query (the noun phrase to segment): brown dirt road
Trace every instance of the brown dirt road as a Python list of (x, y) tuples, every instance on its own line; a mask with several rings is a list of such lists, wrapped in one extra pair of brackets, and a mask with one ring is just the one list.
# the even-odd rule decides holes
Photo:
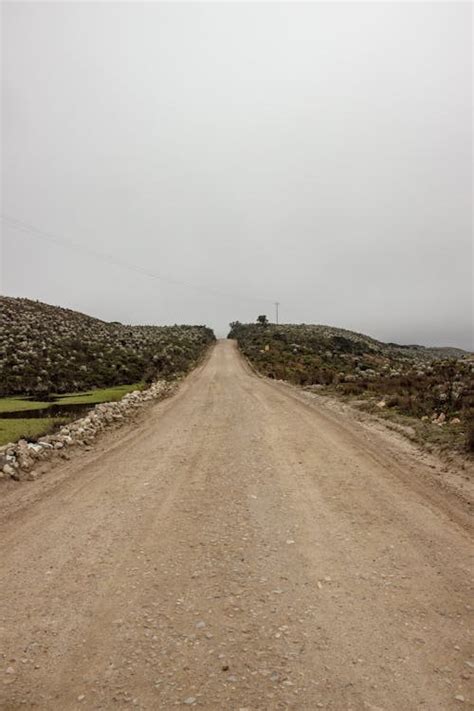
[(225, 711), (295, 709), (439, 711), (471, 708), (474, 696), (469, 688), (474, 665), (468, 632), (472, 601), (469, 570), (471, 543), (463, 502), (433, 484), (430, 468), (380, 433), (307, 400), (294, 389), (254, 376), (243, 362), (232, 342), (220, 341), (204, 365), (191, 374), (174, 397), (151, 407), (136, 424), (104, 436), (97, 446), (35, 482), (2, 486), (0, 509), (1, 596), (0, 601), (0, 709), (167, 709), (192, 707)]

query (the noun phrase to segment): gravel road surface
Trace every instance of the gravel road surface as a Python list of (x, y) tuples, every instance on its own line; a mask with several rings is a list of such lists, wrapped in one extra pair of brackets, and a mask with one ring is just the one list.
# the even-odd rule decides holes
[(473, 708), (474, 659), (468, 631), (474, 603), (469, 566), (472, 548), (465, 503), (440, 487), (428, 465), (381, 432), (356, 422), (350, 415), (327, 410), (290, 387), (257, 377), (242, 360), (233, 341), (219, 341), (205, 363), (190, 375), (172, 398), (152, 406), (134, 422), (103, 436), (92, 451), (79, 454), (36, 482), (0, 486), (0, 710), (147, 709), (201, 708), (223, 711), (296, 710), (442, 711)]

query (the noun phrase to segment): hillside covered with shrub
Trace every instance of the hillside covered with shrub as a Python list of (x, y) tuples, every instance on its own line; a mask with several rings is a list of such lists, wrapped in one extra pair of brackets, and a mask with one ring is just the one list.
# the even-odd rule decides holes
[(75, 311), (21, 298), (0, 297), (0, 396), (27, 394), (35, 396), (78, 391), (91, 388), (113, 386), (176, 376), (189, 370), (203, 355), (209, 344), (215, 340), (212, 330), (204, 326), (127, 326), (116, 322), (108, 323)]
[(315, 390), (353, 397), (368, 406), (441, 425), (453, 423), (467, 440), (469, 449), (474, 450), (474, 355), (456, 348), (428, 348), (421, 346), (403, 346), (383, 343), (367, 336), (343, 329), (316, 325), (293, 325), (245, 324), (234, 322), (228, 337), (237, 339), (241, 350), (258, 371), (267, 377), (284, 380)]

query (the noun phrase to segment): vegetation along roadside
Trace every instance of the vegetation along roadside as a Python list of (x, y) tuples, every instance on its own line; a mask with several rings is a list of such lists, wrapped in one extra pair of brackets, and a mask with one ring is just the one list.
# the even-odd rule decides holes
[(139, 390), (156, 380), (173, 380), (187, 372), (201, 360), (210, 344), (216, 339), (212, 330), (204, 326), (175, 325), (171, 326), (128, 326), (116, 322), (108, 323), (75, 311), (25, 299), (6, 297), (0, 297), (0, 445), (20, 439), (34, 440), (68, 422), (96, 404), (117, 401), (129, 392)]
[(407, 428), (412, 438), (429, 447), (438, 447), (443, 450), (474, 453), (474, 354), (455, 348), (430, 348), (414, 345), (406, 346), (378, 341), (368, 336), (343, 329), (319, 325), (270, 325), (265, 317), (259, 317), (256, 324), (231, 323), (229, 337), (236, 339), (242, 352), (258, 371), (269, 378), (285, 380), (322, 394), (339, 396), (363, 409), (376, 413)]

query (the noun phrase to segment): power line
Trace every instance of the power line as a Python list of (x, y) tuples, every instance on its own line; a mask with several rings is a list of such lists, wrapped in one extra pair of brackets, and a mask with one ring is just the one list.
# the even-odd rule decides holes
[(66, 249), (72, 249), (92, 257), (115, 265), (125, 269), (148, 277), (149, 278), (171, 284), (202, 291), (217, 295), (255, 302), (264, 302), (273, 303), (271, 299), (244, 295), (196, 284), (189, 282), (157, 274), (140, 266), (132, 264), (117, 258), (107, 253), (99, 251), (78, 243), (66, 240), (51, 233), (38, 228), (19, 219), (2, 213), (0, 216), (3, 223), (12, 228), (37, 237), (42, 240), (59, 246)]

